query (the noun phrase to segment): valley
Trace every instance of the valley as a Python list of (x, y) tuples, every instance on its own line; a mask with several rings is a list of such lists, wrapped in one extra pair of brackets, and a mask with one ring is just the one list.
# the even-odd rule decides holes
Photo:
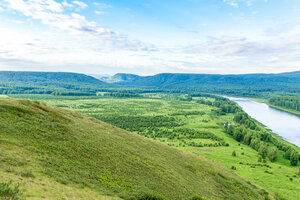
[[(297, 166), (291, 166), (289, 160), (285, 159), (283, 150), (278, 152), (278, 157), (275, 162), (271, 162), (268, 158), (261, 159), (258, 150), (248, 145), (242, 141), (238, 141), (231, 135), (225, 132), (224, 125), (227, 122), (234, 124), (234, 111), (224, 112), (219, 112), (219, 108), (207, 102), (217, 101), (214, 96), (194, 97), (190, 100), (188, 95), (180, 94), (152, 94), (144, 94), (140, 97), (126, 98), (98, 97), (74, 97), (43, 95), (10, 95), (11, 97), (38, 100), (52, 105), (77, 111), (96, 118), (108, 123), (143, 136), (166, 144), (172, 147), (203, 156), (215, 162), (223, 165), (233, 172), (251, 181), (284, 199), (297, 199), (299, 195), (299, 190), (300, 184)], [(299, 149), (282, 140), (278, 137), (274, 136), (279, 142), (296, 149), (299, 153)], [(263, 142), (269, 150), (275, 145), (270, 142)], [(260, 123), (255, 122), (259, 128), (266, 131)], [(246, 127), (246, 132), (254, 132), (251, 129)], [(233, 150), (237, 156), (232, 156)]]

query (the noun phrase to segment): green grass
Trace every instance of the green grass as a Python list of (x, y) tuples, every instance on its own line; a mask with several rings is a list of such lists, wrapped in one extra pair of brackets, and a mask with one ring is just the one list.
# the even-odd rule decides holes
[[(78, 111), (105, 121), (110, 123), (146, 136), (177, 148), (203, 156), (213, 161), (223, 165), (233, 172), (286, 199), (297, 199), (300, 195), (300, 182), (298, 172), (299, 167), (294, 167), (290, 166), (289, 161), (284, 158), (281, 152), (278, 160), (274, 163), (269, 162), (265, 163), (258, 162), (258, 153), (250, 147), (244, 144), (240, 144), (231, 137), (224, 133), (223, 126), (224, 122), (231, 122), (233, 118), (233, 114), (219, 115), (214, 114), (214, 107), (200, 104), (193, 101), (191, 102), (175, 100), (165, 95), (150, 95), (156, 99), (140, 99), (94, 98), (87, 99), (72, 97), (56, 97), (44, 95), (19, 95), (16, 97), (26, 98), (30, 98), (44, 101), (50, 104)], [(186, 138), (181, 134), (174, 138), (166, 137), (157, 137), (156, 134), (148, 134), (149, 131), (158, 132), (174, 129), (173, 133), (179, 133), (174, 130), (177, 128), (184, 128), (196, 130), (200, 132), (208, 132), (224, 140), (230, 146), (213, 146), (219, 142), (208, 138)], [(171, 128), (156, 123), (153, 118), (158, 116), (170, 117), (164, 120), (167, 122), (173, 121), (169, 119), (175, 118), (175, 122), (179, 126)], [(152, 124), (145, 126), (145, 128), (137, 128), (144, 124), (139, 124), (141, 120), (132, 120), (134, 119), (148, 119)], [(206, 144), (205, 146), (197, 149), (193, 148), (194, 147), (190, 142)], [(233, 151), (237, 153), (236, 157), (231, 156)], [(125, 118), (127, 123), (122, 123)], [(233, 166), (237, 170), (232, 170)], [(289, 178), (293, 178), (292, 182)], [(158, 99), (162, 97), (165, 99)]]
[[(204, 199), (258, 199), (273, 198), (273, 196), (262, 189), (232, 173), (227, 169), (196, 154), (173, 148), (159, 142), (128, 132), (79, 113), (49, 106), (39, 102), (24, 100), (0, 99), (0, 183), (10, 183), (19, 185), (22, 197), (28, 199), (116, 199), (120, 198), (129, 199), (146, 199), (154, 196), (166, 199), (190, 199), (196, 195)], [(145, 105), (141, 102), (140, 107), (144, 109)]]

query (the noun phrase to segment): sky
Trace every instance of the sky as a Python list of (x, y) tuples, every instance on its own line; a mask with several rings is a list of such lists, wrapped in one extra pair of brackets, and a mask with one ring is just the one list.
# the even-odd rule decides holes
[(300, 70), (300, 0), (89, 0), (85, 1), (69, 0), (0, 0), (0, 70), (43, 71), (63, 71), (96, 74), (132, 73), (142, 75), (150, 75), (160, 73), (207, 73), (230, 74), (253, 73), (275, 73)]

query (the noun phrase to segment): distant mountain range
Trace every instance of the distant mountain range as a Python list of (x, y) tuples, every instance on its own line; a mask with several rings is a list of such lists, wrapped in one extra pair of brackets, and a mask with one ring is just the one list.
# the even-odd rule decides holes
[(132, 74), (119, 73), (105, 80), (108, 82), (124, 86), (137, 87), (158, 88), (163, 89), (181, 89), (186, 90), (209, 91), (218, 92), (226, 90), (243, 90), (247, 89), (255, 91), (280, 91), (284, 90), (293, 91), (300, 91), (300, 70), (295, 72), (284, 73), (274, 74), (247, 74), (231, 75), (209, 74), (195, 74), (173, 73), (164, 73), (151, 76), (140, 76)]
[(13, 91), (18, 93), (26, 91), (49, 90), (49, 91), (54, 90), (65, 90), (96, 91), (100, 88), (109, 87), (113, 87), (113, 85), (104, 82), (94, 77), (83, 74), (78, 73), (62, 72), (34, 72), (12, 71), (0, 71), (0, 90), (5, 91), (3, 90), (8, 90)]
[(286, 73), (272, 74), (247, 74), (231, 75), (209, 74), (164, 73), (151, 76), (141, 76), (133, 74), (119, 73), (111, 77), (105, 76), (103, 77), (99, 76), (95, 77), (79, 73), (59, 72), (42, 72), (0, 71), (0, 93), (29, 93), (42, 91), (48, 93), (52, 91), (62, 90), (88, 92), (96, 92), (102, 89), (112, 88), (120, 90), (127, 88), (154, 89), (182, 90), (186, 91), (205, 92), (246, 96), (250, 96), (259, 92), (272, 92), (276, 91), (293, 92), (300, 92), (300, 71)]

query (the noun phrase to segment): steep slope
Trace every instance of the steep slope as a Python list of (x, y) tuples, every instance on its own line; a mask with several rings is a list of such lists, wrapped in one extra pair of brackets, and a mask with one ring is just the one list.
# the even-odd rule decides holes
[(185, 74), (167, 73), (159, 74), (152, 76), (134, 76), (131, 74), (117, 74), (111, 79), (118, 80), (117, 84), (122, 85), (140, 87), (148, 87), (170, 89), (185, 89), (205, 91), (220, 91), (236, 89), (235, 90), (241, 89), (245, 90), (250, 88), (254, 90), (273, 91), (271, 90), (279, 91), (283, 89), (288, 90), (295, 90), (300, 91), (300, 71), (295, 72), (276, 74), (252, 74), (230, 75), (208, 74)]
[(0, 87), (1, 87), (7, 90), (12, 89), (16, 90), (20, 92), (28, 90), (43, 90), (41, 89), (47, 90), (60, 89), (75, 90), (94, 91), (100, 88), (106, 87), (110, 85), (95, 78), (84, 74), (64, 72), (33, 72), (11, 71), (0, 71)]
[(116, 196), (126, 199), (142, 199), (148, 195), (162, 196), (166, 199), (189, 199), (196, 194), (204, 199), (258, 199), (274, 198), (265, 191), (226, 170), (225, 168), (196, 155), (181, 151), (123, 130), (78, 113), (58, 108), (48, 106), (40, 102), (2, 98), (0, 102), (0, 185), (12, 181), (13, 185), (19, 183), (23, 196), (29, 199), (39, 199), (43, 198), (50, 199), (107, 199), (114, 198), (107, 195)]

